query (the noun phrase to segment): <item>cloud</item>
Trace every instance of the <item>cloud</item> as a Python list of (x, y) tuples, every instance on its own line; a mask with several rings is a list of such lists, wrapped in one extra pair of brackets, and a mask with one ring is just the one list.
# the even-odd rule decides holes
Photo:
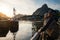
[(60, 9), (60, 4), (54, 3), (53, 3), (46, 1), (47, 4), (50, 8), (54, 9), (56, 9), (60, 10), (59, 7)]
[(33, 12), (34, 9), (35, 11), (36, 6), (32, 0), (5, 0), (4, 2), (9, 5), (16, 8), (17, 10), (18, 11), (23, 14), (32, 14)]
[[(9, 13), (10, 16), (14, 14), (11, 13), (13, 13), (13, 9), (15, 6), (16, 12), (17, 15), (18, 13), (30, 15), (33, 14), (34, 11), (39, 8), (45, 3), (47, 3), (49, 7), (53, 8), (54, 9), (59, 9), (60, 7), (60, 5), (56, 4), (56, 5), (46, 0), (0, 0), (0, 3), (5, 5), (6, 7), (7, 9), (8, 7), (9, 12), (6, 13)], [(1, 6), (2, 6), (2, 5), (1, 4)]]
[(60, 4), (60, 0), (46, 0), (46, 1), (51, 3), (54, 4)]
[(29, 15), (33, 14), (33, 13), (37, 8), (38, 7), (34, 4), (33, 0), (0, 0), (1, 5), (2, 7), (2, 3), (3, 5), (4, 3), (3, 8), (5, 4), (6, 8), (8, 8), (9, 12), (6, 12), (10, 14), (10, 16), (11, 16), (13, 12), (13, 10), (14, 6), (16, 10), (16, 14), (21, 13), (21, 14), (25, 14)]
[(60, 0), (34, 0), (35, 4), (39, 7), (40, 7), (44, 4), (46, 3), (49, 7), (53, 9), (57, 9), (60, 10)]

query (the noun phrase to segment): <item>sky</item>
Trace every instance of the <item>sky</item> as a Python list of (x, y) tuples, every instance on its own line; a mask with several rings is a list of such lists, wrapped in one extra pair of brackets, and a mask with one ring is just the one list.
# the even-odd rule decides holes
[(17, 9), (16, 10), (16, 16), (18, 14), (31, 15), (32, 15), (34, 11), (41, 7), (43, 4), (47, 4), (48, 6), (49, 7), (53, 9), (57, 9), (60, 10), (60, 0), (0, 0), (0, 12), (4, 13), (5, 14), (10, 17), (14, 16), (13, 15), (13, 8)]

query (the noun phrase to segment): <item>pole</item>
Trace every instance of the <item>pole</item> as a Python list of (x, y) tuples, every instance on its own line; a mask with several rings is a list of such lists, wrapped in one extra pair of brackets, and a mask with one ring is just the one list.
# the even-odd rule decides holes
[(16, 36), (16, 33), (13, 33), (13, 40), (15, 40)]

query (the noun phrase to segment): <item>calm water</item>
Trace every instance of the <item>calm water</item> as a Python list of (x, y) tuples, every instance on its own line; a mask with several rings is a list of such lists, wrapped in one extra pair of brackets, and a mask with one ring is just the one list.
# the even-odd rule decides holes
[[(19, 29), (17, 33), (16, 34), (16, 38), (14, 39), (19, 40), (30, 40), (30, 39), (32, 35), (32, 22), (26, 21), (19, 21)], [(9, 31), (6, 37), (0, 37), (0, 40), (13, 40), (13, 34)]]
[[(17, 33), (16, 34), (16, 38), (14, 39), (19, 40), (31, 40), (29, 39), (33, 36), (31, 35), (35, 35), (33, 34), (38, 31), (38, 28), (39, 30), (41, 26), (42, 28), (43, 22), (39, 21), (41, 22), (37, 21), (37, 22), (25, 21), (19, 21), (19, 29)], [(7, 37), (0, 37), (0, 40), (13, 40), (13, 33), (12, 33), (9, 31), (7, 35), (5, 36)]]

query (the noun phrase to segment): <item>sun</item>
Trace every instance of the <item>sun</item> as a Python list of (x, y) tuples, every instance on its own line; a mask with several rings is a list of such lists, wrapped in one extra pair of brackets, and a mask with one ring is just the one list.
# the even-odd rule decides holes
[(7, 5), (1, 4), (0, 5), (0, 12), (1, 12), (8, 16), (8, 17), (12, 17), (13, 15), (12, 9)]

